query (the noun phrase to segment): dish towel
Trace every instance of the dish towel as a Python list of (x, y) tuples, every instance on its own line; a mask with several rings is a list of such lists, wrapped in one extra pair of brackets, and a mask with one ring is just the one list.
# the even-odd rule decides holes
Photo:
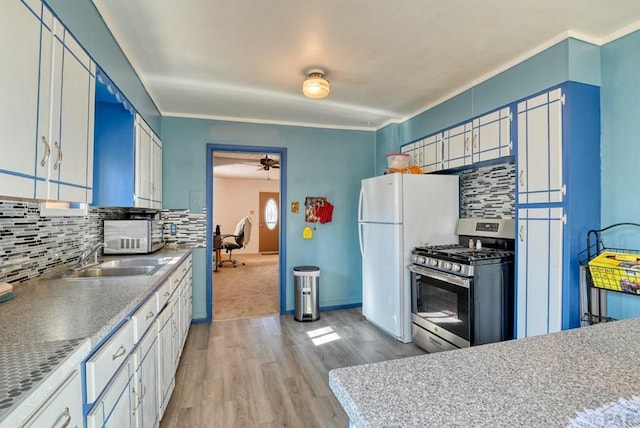
[(602, 427), (613, 428), (623, 428), (640, 427), (640, 397), (634, 397), (628, 400), (621, 397), (617, 402), (610, 403), (596, 409), (586, 409), (577, 413), (576, 418), (570, 420), (569, 428), (598, 428)]
[(13, 287), (11, 284), (4, 282), (0, 282), (0, 303), (7, 301), (15, 297), (15, 295), (13, 291)]

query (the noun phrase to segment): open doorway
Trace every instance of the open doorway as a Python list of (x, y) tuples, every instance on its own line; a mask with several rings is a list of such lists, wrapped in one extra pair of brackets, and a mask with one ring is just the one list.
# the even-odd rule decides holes
[(208, 223), (212, 231), (211, 293), (211, 315), (213, 320), (248, 318), (280, 314), (283, 309), (283, 286), (282, 269), (283, 263), (281, 247), (284, 216), (281, 211), (284, 168), (284, 149), (257, 147), (211, 146), (211, 209), (208, 213)]

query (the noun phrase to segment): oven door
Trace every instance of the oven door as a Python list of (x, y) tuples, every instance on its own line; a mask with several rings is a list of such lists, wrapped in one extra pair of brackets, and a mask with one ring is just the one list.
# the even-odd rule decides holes
[(470, 291), (472, 283), (472, 278), (462, 277), (414, 265), (410, 265), (412, 289), (412, 319), (413, 323), (449, 342), (459, 348), (470, 346)]

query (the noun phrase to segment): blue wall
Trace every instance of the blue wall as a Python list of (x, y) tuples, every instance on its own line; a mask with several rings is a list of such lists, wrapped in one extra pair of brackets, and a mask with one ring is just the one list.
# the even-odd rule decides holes
[[(602, 85), (601, 89), (602, 135), (601, 139), (602, 201), (601, 223), (603, 227), (620, 222), (631, 222), (640, 223), (640, 198), (636, 197), (640, 178), (638, 172), (640, 161), (640, 32), (636, 32), (602, 47)], [(618, 318), (640, 316), (640, 298), (616, 293), (608, 293), (608, 315)], [(605, 236), (607, 246), (621, 248), (640, 249), (640, 229), (627, 228), (618, 233), (610, 234)]]
[(110, 32), (91, 0), (44, 0), (48, 5), (95, 61), (126, 96), (131, 103), (158, 135), (160, 135), (160, 113), (135, 71)]
[[(374, 132), (338, 130), (255, 124), (209, 120), (162, 117), (163, 161), (163, 207), (168, 208), (189, 208), (189, 193), (194, 190), (206, 192), (206, 156), (207, 144), (277, 147), (287, 148), (287, 200), (282, 202), (282, 215), (286, 217), (286, 309), (293, 309), (293, 278), (290, 272), (296, 265), (318, 265), (321, 269), (320, 288), (320, 304), (322, 308), (361, 303), (361, 260), (359, 250), (357, 224), (357, 206), (361, 178), (374, 176), (374, 156), (375, 136)], [(312, 240), (302, 239), (302, 231), (305, 226), (303, 208), (297, 215), (290, 212), (290, 203), (297, 200), (302, 206), (306, 196), (324, 196), (334, 205), (333, 222), (317, 226)], [(194, 289), (194, 296), (204, 297), (205, 289)]]

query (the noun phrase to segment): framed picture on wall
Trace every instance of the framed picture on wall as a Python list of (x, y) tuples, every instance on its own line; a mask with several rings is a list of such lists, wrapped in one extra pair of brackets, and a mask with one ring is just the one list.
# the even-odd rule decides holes
[(314, 223), (319, 220), (316, 214), (316, 209), (320, 206), (324, 206), (324, 204), (327, 199), (326, 197), (311, 197), (307, 196), (305, 199), (305, 221)]

